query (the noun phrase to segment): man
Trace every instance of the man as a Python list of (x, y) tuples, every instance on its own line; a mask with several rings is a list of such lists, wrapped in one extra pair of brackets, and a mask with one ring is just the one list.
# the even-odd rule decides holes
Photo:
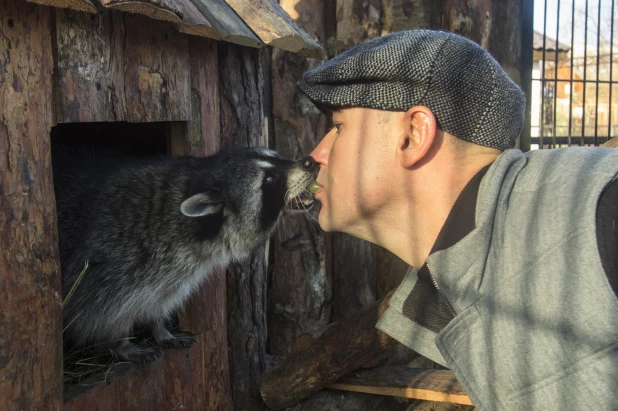
[(376, 327), (419, 353), (453, 370), (475, 405), (482, 410), (543, 410), (618, 409), (618, 308), (617, 287), (618, 150), (603, 148), (571, 148), (523, 153), (513, 148), (523, 125), (525, 96), (487, 52), (467, 39), (448, 32), (423, 30), (396, 33), (364, 42), (305, 74), (298, 87), (322, 110), (331, 112), (334, 126), (310, 155), (320, 164), (316, 197), (322, 204), (319, 221), (323, 230), (343, 232), (373, 242), (391, 251), (412, 266)]

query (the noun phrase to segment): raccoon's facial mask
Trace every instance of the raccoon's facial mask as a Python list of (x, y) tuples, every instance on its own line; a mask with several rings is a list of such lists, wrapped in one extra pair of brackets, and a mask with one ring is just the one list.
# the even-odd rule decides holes
[(215, 190), (209, 190), (194, 195), (183, 201), (180, 208), (182, 213), (186, 216), (191, 217), (200, 217), (215, 214), (221, 211), (224, 206), (224, 200), (220, 193)]

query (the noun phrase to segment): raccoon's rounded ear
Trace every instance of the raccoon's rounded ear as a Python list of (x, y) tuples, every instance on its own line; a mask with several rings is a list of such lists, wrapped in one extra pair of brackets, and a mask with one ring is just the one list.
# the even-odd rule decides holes
[(215, 191), (210, 192), (204, 192), (196, 194), (183, 201), (180, 208), (182, 213), (186, 216), (191, 217), (198, 217), (215, 214), (223, 208), (224, 204), (223, 199), (219, 193)]

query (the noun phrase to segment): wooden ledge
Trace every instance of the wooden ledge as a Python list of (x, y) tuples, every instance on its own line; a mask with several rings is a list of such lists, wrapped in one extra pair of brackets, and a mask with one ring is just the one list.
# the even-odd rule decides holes
[(232, 43), (250, 47), (260, 48), (264, 45), (245, 23), (228, 5), (224, 0), (191, 0), (194, 5), (201, 14), (210, 24), (214, 29), (221, 40)]
[(98, 12), (96, 8), (90, 0), (26, 0), (29, 2), (57, 8), (64, 8), (96, 14)]
[(380, 367), (355, 372), (344, 377), (334, 383), (327, 385), (326, 388), (382, 395), (402, 397), (413, 399), (471, 405), (473, 404), (455, 377), (452, 371), (446, 370), (407, 368), (403, 366), (392, 366), (390, 367)]
[(181, 10), (176, 6), (176, 2), (169, 0), (101, 0), (101, 2), (106, 8), (145, 15), (153, 19), (167, 21), (175, 24), (180, 23), (183, 16)]
[(177, 4), (179, 7), (183, 15), (183, 20), (176, 24), (177, 29), (181, 32), (186, 34), (209, 38), (217, 40), (221, 39), (214, 28), (190, 0), (178, 0)]

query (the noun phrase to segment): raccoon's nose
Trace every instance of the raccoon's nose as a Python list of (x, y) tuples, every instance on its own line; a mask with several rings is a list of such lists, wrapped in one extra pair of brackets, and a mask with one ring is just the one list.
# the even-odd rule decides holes
[(318, 164), (311, 156), (307, 156), (301, 160), (301, 165), (304, 170), (308, 172), (312, 172), (316, 170)]

